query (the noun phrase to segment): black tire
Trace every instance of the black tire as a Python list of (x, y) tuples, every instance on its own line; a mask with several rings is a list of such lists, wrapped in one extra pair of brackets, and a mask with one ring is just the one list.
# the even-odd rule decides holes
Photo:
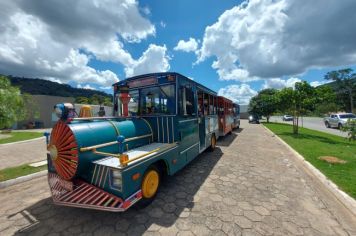
[(208, 151), (213, 152), (215, 150), (216, 146), (216, 138), (215, 134), (212, 134), (211, 140), (211, 144), (208, 149)]
[(340, 129), (343, 127), (341, 123), (338, 124), (338, 129), (342, 130)]
[(325, 122), (325, 126), (328, 128), (330, 128), (330, 126), (329, 122)]
[[(161, 181), (162, 172), (161, 171), (156, 165), (151, 165), (145, 172), (145, 173), (143, 176), (141, 183), (142, 198), (137, 204), (137, 206), (140, 208), (144, 208), (151, 204), (157, 195), (158, 192), (160, 187)], [(148, 197), (145, 197), (144, 195), (143, 186), (144, 180), (145, 180), (147, 176), (151, 171), (156, 172), (158, 175), (158, 184), (157, 188), (155, 192), (152, 196)]]

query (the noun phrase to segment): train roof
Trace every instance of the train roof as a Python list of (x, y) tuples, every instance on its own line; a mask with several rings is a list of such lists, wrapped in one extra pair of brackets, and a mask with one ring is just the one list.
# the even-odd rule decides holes
[[(231, 100), (223, 96), (218, 96), (218, 98), (221, 98), (231, 103), (235, 104), (235, 102), (234, 102)], [(236, 103), (236, 104), (237, 104), (238, 103)]]
[(211, 89), (210, 89), (203, 85), (181, 74), (176, 72), (160, 72), (156, 73), (151, 73), (143, 74), (127, 78), (118, 82), (112, 85), (122, 85), (126, 84), (126, 82), (142, 78), (153, 76), (157, 77), (158, 76), (162, 76), (175, 75), (180, 76), (196, 84), (198, 87), (203, 89), (207, 91), (216, 95), (217, 95), (217, 92)]

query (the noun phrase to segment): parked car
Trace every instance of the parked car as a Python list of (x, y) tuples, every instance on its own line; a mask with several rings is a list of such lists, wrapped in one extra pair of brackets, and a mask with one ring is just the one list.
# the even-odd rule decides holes
[(284, 115), (282, 118), (283, 121), (293, 121), (293, 116), (289, 115)]
[(254, 123), (259, 124), (260, 123), (259, 120), (259, 116), (255, 114), (250, 114), (249, 117), (249, 123)]
[(324, 119), (324, 123), (327, 128), (330, 128), (335, 127), (340, 129), (343, 126), (347, 123), (348, 119), (351, 119), (356, 120), (356, 115), (352, 113), (339, 113), (337, 114), (332, 114), (328, 117), (325, 117)]

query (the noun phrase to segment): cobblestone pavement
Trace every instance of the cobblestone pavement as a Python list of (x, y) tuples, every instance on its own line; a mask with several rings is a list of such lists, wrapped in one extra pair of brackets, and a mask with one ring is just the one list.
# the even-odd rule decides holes
[(220, 146), (212, 153), (204, 153), (176, 175), (167, 179), (163, 184), (155, 201), (148, 207), (144, 209), (133, 208), (124, 213), (113, 213), (56, 206), (52, 204), (45, 177), (0, 190), (0, 235), (166, 235), (356, 235), (356, 219), (339, 202), (305, 172), (295, 159), (291, 152), (261, 126), (242, 122), (243, 129), (219, 141)]
[(18, 166), (24, 164), (31, 163), (47, 159), (46, 158), (46, 147), (45, 138), (38, 139), (32, 140), (15, 144), (8, 144), (0, 145), (0, 170), (5, 168)]

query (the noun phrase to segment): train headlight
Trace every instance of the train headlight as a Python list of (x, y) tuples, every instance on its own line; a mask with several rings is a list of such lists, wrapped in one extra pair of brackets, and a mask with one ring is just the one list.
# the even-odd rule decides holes
[(65, 110), (64, 104), (56, 104), (54, 108), (55, 113), (57, 116), (57, 117), (61, 119), (64, 113), (64, 108)]
[(114, 188), (121, 190), (122, 188), (122, 175), (120, 171), (118, 170), (111, 170), (112, 180), (112, 184)]
[(75, 112), (73, 104), (69, 103), (59, 103), (61, 104), (56, 104), (54, 107), (54, 111), (57, 117), (63, 120), (67, 120), (69, 118), (73, 118), (75, 113)]

